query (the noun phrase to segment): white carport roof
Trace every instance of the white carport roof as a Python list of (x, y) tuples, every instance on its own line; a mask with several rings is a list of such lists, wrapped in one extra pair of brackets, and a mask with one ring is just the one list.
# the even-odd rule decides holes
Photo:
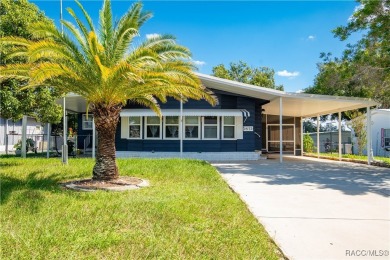
[[(372, 100), (368, 99), (345, 97), (295, 93), (290, 93), (233, 81), (219, 78), (203, 74), (196, 73), (204, 85), (208, 88), (232, 93), (240, 95), (269, 101), (270, 102), (262, 106), (264, 113), (274, 115), (279, 115), (279, 99), (282, 98), (283, 106), (283, 116), (308, 117), (313, 117), (319, 115), (331, 114), (340, 111), (346, 111), (371, 106), (379, 105), (378, 103)], [(66, 96), (66, 109), (76, 112), (86, 112), (86, 102), (84, 98), (75, 94), (71, 93)], [(62, 100), (58, 100), (58, 104), (62, 104)]]
[(371, 106), (376, 106), (380, 104), (370, 99), (320, 95), (296, 93), (290, 93), (243, 83), (219, 78), (203, 74), (197, 73), (203, 84), (209, 88), (233, 93), (241, 95), (271, 101), (262, 107), (265, 114), (279, 115), (279, 100), (282, 98), (284, 116), (307, 117), (313, 117), (319, 115), (331, 114), (340, 111), (346, 111)]

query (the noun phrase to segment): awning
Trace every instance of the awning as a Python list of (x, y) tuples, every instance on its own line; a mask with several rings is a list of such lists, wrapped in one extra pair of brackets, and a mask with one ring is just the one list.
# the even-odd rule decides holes
[[(250, 116), (249, 110), (241, 109), (183, 109), (183, 116), (242, 116), (246, 118)], [(156, 116), (156, 113), (149, 109), (123, 109), (120, 115), (121, 117), (140, 116)], [(180, 109), (162, 109), (161, 112), (163, 116), (180, 116)]]

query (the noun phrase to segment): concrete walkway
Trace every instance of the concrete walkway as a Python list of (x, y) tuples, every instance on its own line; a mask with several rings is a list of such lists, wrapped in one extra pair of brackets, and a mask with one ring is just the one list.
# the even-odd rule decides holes
[(284, 163), (280, 164), (278, 159), (252, 162), (213, 163), (227, 182), (241, 197), (289, 259), (390, 259), (389, 253), (390, 247), (390, 169), (350, 163), (295, 157), (296, 158), (286, 158)]

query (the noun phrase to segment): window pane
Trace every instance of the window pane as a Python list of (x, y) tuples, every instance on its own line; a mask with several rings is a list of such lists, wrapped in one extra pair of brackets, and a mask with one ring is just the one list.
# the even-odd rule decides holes
[(234, 126), (224, 126), (224, 138), (234, 138)]
[(199, 136), (198, 137), (199, 127), (197, 126), (186, 126), (185, 129), (185, 138), (198, 138)]
[(217, 117), (215, 116), (208, 116), (204, 118), (204, 123), (207, 124), (215, 124), (219, 123), (217, 121)]
[(147, 137), (150, 138), (159, 138), (160, 134), (160, 126), (151, 125), (153, 126), (148, 125), (147, 128)]
[(166, 124), (178, 124), (179, 122), (179, 118), (174, 116), (169, 116), (167, 117), (166, 118)]
[(165, 135), (166, 133), (166, 138), (178, 138), (178, 126), (166, 126), (166, 131)]
[(390, 137), (390, 129), (384, 129), (384, 137)]
[(131, 125), (129, 128), (130, 138), (140, 138), (140, 126), (138, 125)]
[(88, 115), (88, 117), (85, 115), (83, 115), (83, 120), (86, 121), (92, 121), (92, 115)]
[(129, 123), (132, 125), (136, 124), (134, 125), (139, 125), (140, 123), (140, 117), (129, 117)]
[(147, 117), (147, 123), (150, 124), (160, 124), (160, 118), (156, 116), (152, 117)]
[(224, 119), (224, 124), (227, 125), (233, 125), (235, 124), (234, 119), (236, 119), (232, 116), (225, 116)]
[(205, 126), (204, 129), (204, 138), (217, 138), (217, 126)]
[(86, 129), (92, 129), (92, 122), (85, 121), (83, 124), (83, 128)]
[(195, 116), (187, 116), (189, 117), (185, 117), (185, 123), (188, 124), (198, 124), (198, 120), (199, 118)]

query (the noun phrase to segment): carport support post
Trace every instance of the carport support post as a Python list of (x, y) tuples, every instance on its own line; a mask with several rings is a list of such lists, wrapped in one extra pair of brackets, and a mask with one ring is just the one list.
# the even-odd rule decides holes
[(280, 132), (280, 146), (279, 150), (280, 154), (280, 163), (284, 162), (283, 161), (283, 134), (282, 130), (283, 122), (283, 102), (282, 97), (280, 97), (279, 102), (280, 107), (278, 108), (280, 109), (279, 114)]
[(95, 125), (94, 118), (92, 118), (92, 158), (95, 159), (96, 155), (95, 147), (96, 145), (96, 130)]
[(51, 125), (49, 122), (47, 125), (47, 153), (46, 155), (48, 159), (50, 156), (50, 148), (51, 142), (50, 144), (51, 134)]
[(370, 165), (372, 160), (371, 143), (371, 111), (369, 105), (367, 108), (367, 116), (366, 120), (367, 120), (366, 124), (367, 128), (367, 137), (366, 135), (367, 141), (367, 149), (366, 147), (367, 153), (367, 161), (368, 165)]
[(303, 142), (304, 133), (302, 132), (304, 131), (303, 126), (303, 119), (302, 117), (300, 118), (301, 122), (300, 120), (301, 126), (301, 156), (303, 156), (304, 149)]
[(180, 104), (180, 117), (179, 124), (180, 122), (179, 129), (180, 145), (180, 158), (184, 157), (183, 156), (183, 135), (186, 133), (183, 130), (183, 102), (182, 97), (181, 95)]
[(26, 158), (26, 152), (27, 154), (26, 146), (26, 142), (27, 126), (27, 117), (25, 114), (22, 119), (22, 139), (21, 154), (22, 158)]
[(68, 165), (68, 155), (67, 138), (67, 122), (66, 105), (66, 101), (64, 96), (63, 101), (63, 139), (62, 156), (62, 163), (66, 165), (67, 163)]
[(339, 157), (339, 161), (343, 160), (342, 159), (342, 140), (341, 123), (341, 113), (339, 110), (338, 115), (338, 142), (339, 150), (338, 148)]
[(319, 135), (320, 125), (319, 121), (320, 123), (320, 117), (321, 116), (317, 115), (317, 156), (319, 159), (320, 155), (320, 140)]

